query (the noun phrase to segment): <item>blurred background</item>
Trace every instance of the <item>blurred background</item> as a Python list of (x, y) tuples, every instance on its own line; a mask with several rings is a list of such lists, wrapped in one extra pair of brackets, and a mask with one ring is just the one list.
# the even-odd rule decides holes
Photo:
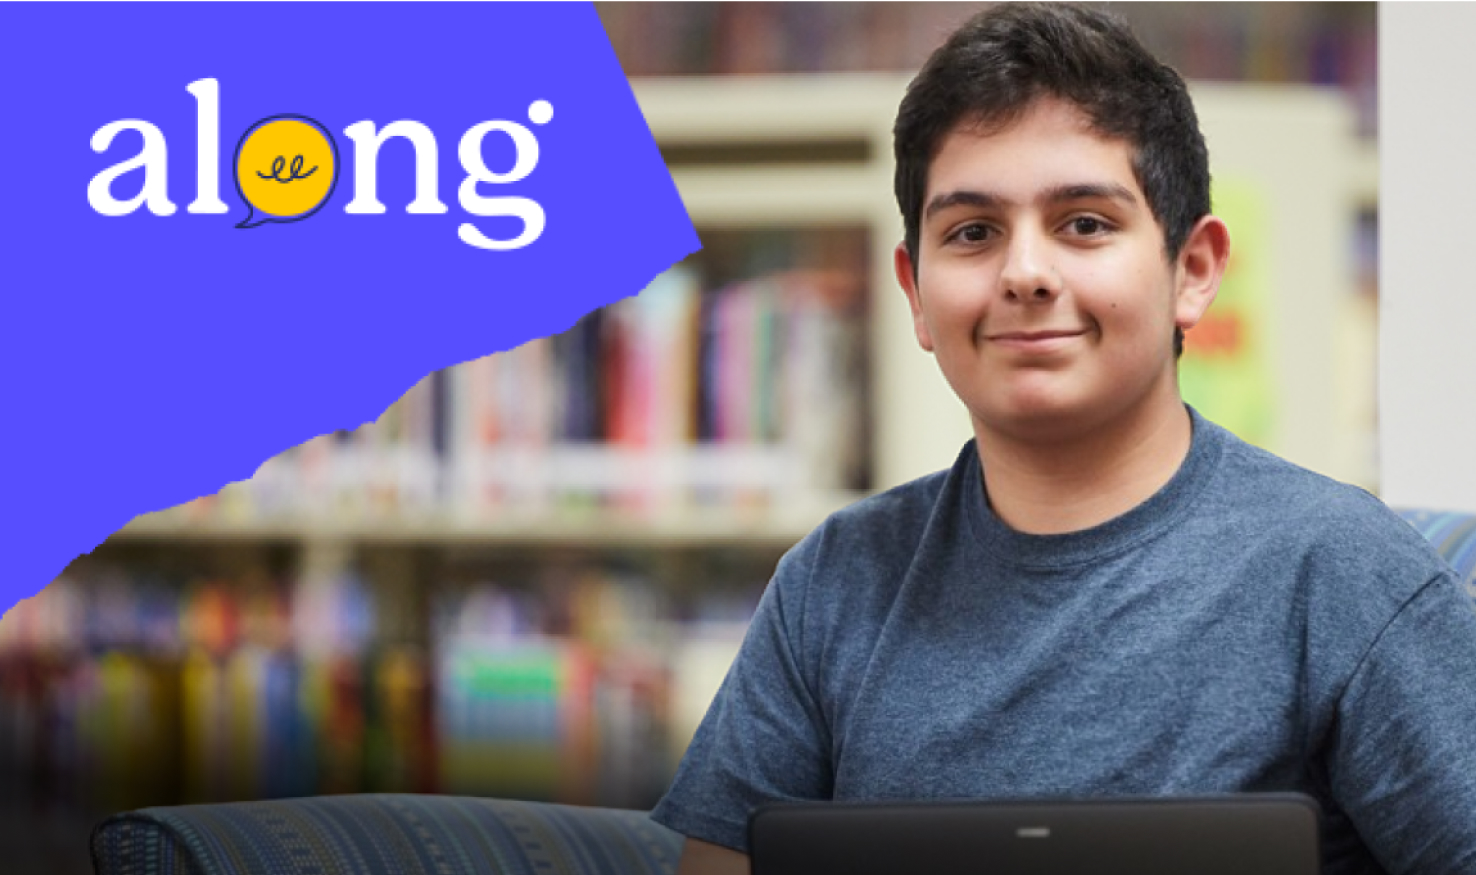
[[(86, 873), (89, 826), (115, 810), (154, 805), (365, 791), (443, 792), (644, 808), (657, 801), (726, 668), (778, 557), (836, 507), (950, 463), (968, 434), (968, 420), (929, 358), (916, 348), (889, 254), (902, 231), (891, 194), (890, 123), (909, 76), (949, 31), (982, 6), (950, 3), (595, 3), (705, 245), (636, 296), (587, 316), (565, 333), (428, 375), (373, 424), (312, 439), (266, 462), (253, 479), (135, 521), (0, 621), (0, 822), (29, 841), (0, 843), (8, 872)], [(1210, 320), (1190, 335), (1181, 374), (1187, 398), (1244, 437), (1327, 474), (1377, 490), (1374, 350), (1377, 297), (1376, 21), (1374, 3), (1114, 3), (1152, 50), (1191, 80), (1210, 146), (1217, 209), (1233, 229), (1232, 266)]]

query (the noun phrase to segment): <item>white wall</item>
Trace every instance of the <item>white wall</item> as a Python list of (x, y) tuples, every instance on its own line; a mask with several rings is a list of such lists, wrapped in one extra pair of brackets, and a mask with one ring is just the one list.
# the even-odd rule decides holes
[(1379, 4), (1380, 274), (1379, 398), (1381, 497), (1392, 505), (1476, 511), (1476, 395), (1470, 383), (1476, 375), (1476, 87), (1476, 57), (1470, 38), (1476, 31), (1476, 4), (1383, 3)]

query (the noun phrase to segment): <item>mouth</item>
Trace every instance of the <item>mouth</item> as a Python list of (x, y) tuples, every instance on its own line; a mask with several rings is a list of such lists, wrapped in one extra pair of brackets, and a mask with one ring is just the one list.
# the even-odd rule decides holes
[(986, 340), (1003, 347), (1023, 352), (1041, 353), (1054, 351), (1069, 344), (1073, 340), (1084, 335), (1086, 331), (1082, 329), (1051, 329), (1053, 330), (1013, 331), (986, 335)]
[(1035, 341), (1078, 336), (1085, 332), (1078, 329), (1076, 330), (1052, 330), (1008, 332), (990, 335), (986, 337), (991, 340), (1016, 341)]

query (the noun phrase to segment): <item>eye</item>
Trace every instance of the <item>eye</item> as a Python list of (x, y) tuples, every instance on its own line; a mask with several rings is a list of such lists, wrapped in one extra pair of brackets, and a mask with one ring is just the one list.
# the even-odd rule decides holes
[(993, 233), (989, 226), (981, 223), (974, 222), (960, 226), (949, 234), (947, 238), (949, 242), (976, 243), (982, 243), (988, 241)]
[(1078, 216), (1068, 222), (1067, 227), (1071, 233), (1078, 236), (1089, 237), (1099, 236), (1110, 230), (1110, 226), (1101, 219), (1091, 216)]

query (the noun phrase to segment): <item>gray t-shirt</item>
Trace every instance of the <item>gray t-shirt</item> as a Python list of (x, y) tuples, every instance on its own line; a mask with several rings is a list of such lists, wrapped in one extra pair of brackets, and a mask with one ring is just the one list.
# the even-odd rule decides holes
[(1191, 411), (1194, 437), (1187, 459), (1169, 483), (1139, 507), (1094, 528), (1062, 535), (1027, 535), (1006, 527), (987, 507), (975, 445), (967, 444), (951, 468), (873, 497), (835, 514), (782, 558), (728, 675), (653, 818), (682, 834), (746, 851), (746, 816), (754, 805), (773, 800), (873, 800), (1187, 794), (1289, 790), (1308, 793), (1323, 805), (1325, 873), (1474, 873), (1476, 866), (1476, 613), (1454, 575), (1423, 538), (1370, 495), (1291, 465), (1234, 437)]

